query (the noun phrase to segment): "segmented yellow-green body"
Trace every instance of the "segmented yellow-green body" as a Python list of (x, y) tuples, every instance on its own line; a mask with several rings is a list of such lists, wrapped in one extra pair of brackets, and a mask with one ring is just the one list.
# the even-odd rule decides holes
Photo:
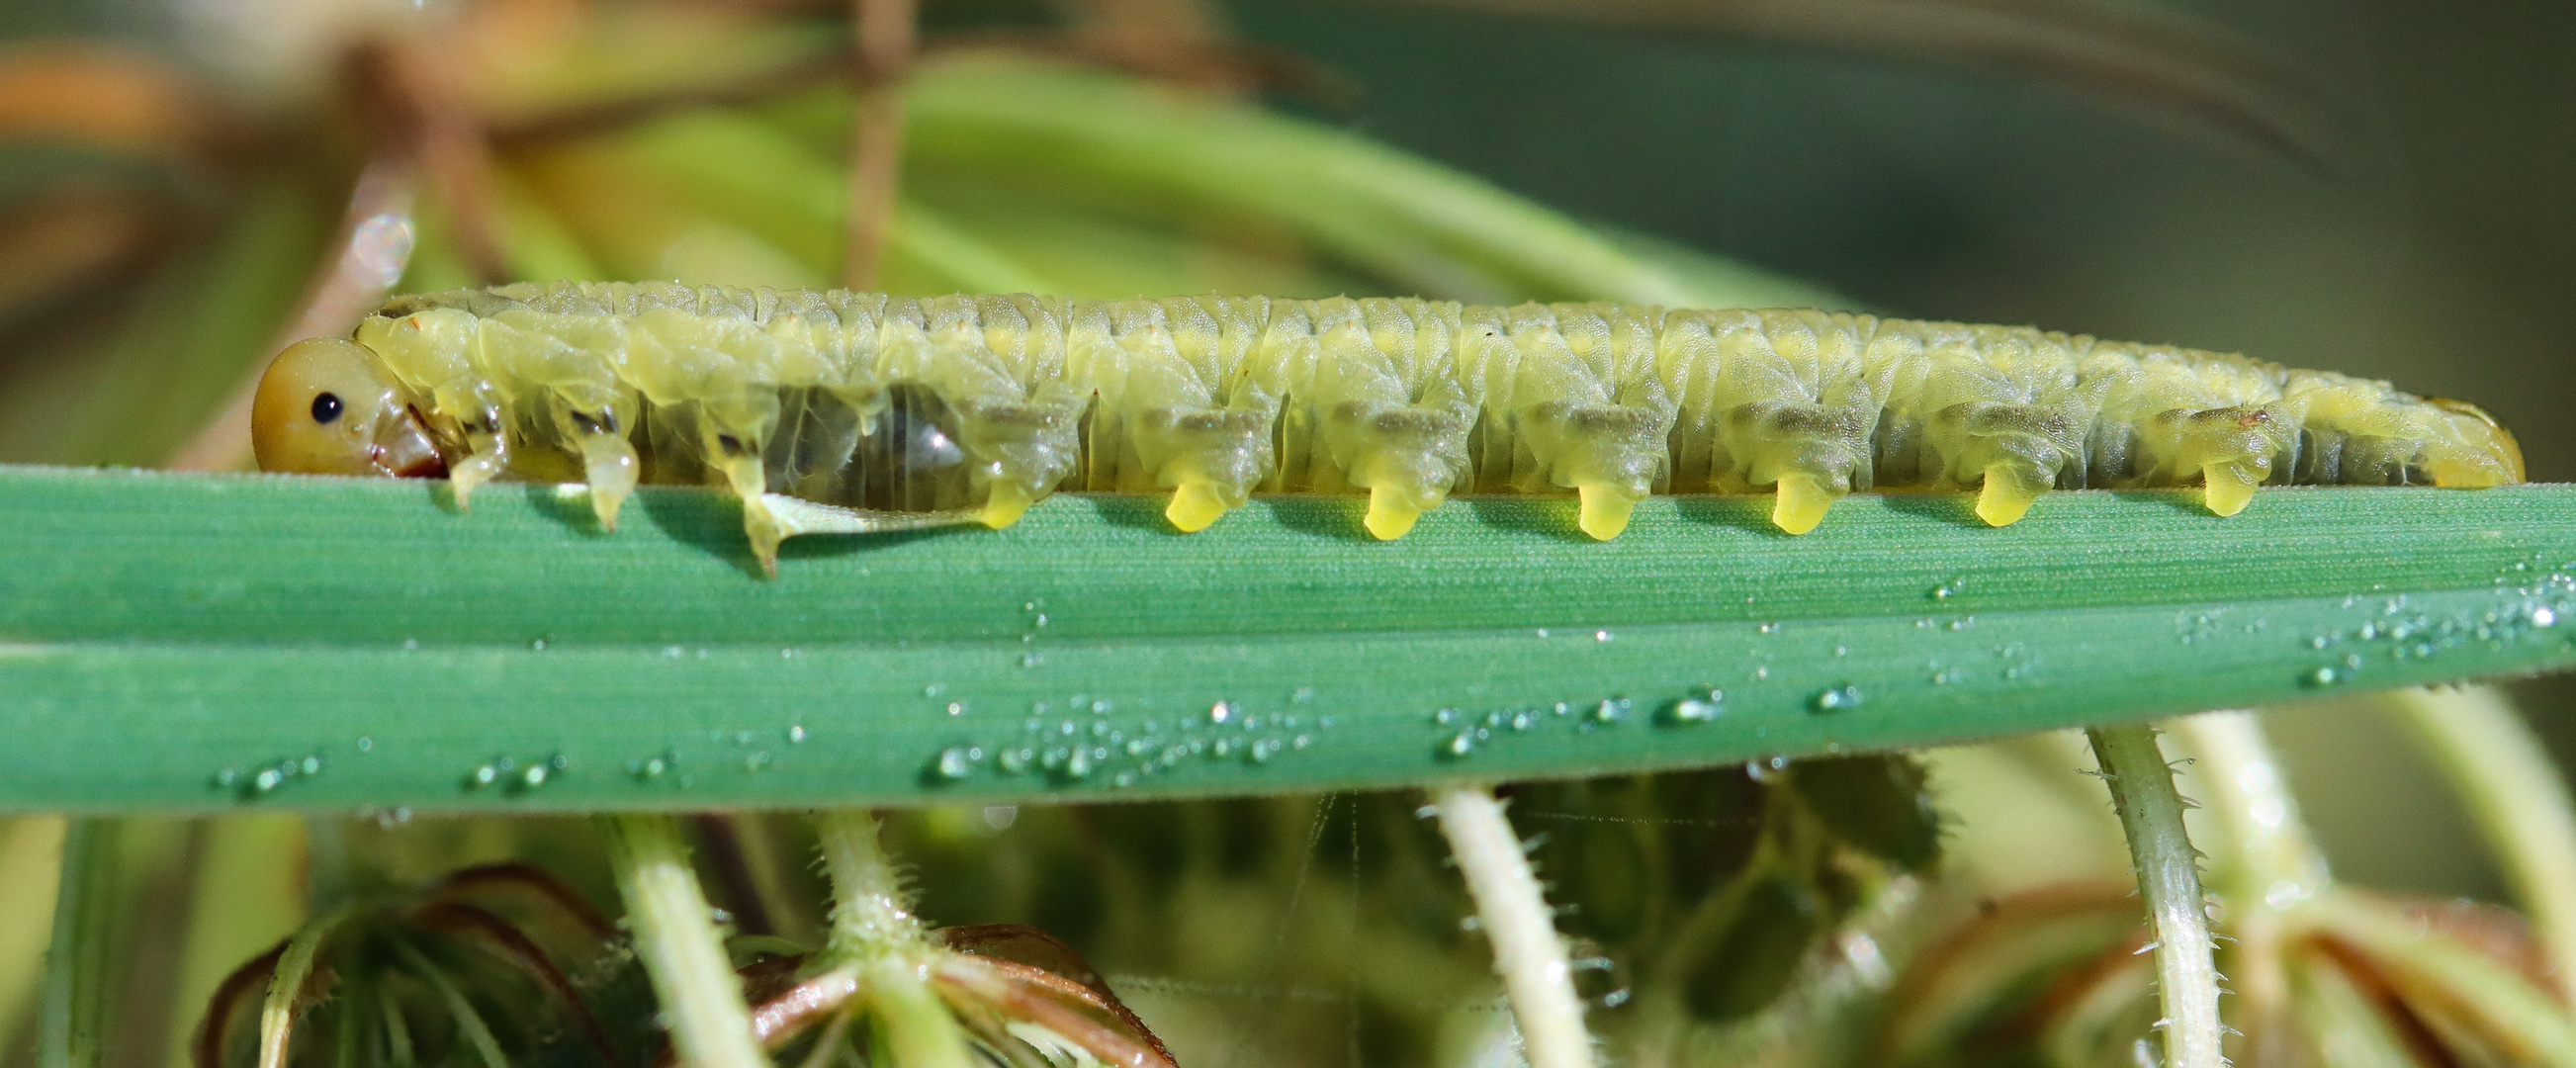
[(410, 392), (460, 482), (503, 474), (612, 484), (617, 463), (650, 482), (727, 484), (750, 502), (755, 543), (815, 528), (758, 508), (766, 493), (860, 510), (973, 511), (997, 527), (1056, 489), (1173, 493), (1172, 521), (1197, 530), (1257, 492), (1369, 493), (1371, 532), (1393, 538), (1451, 494), (1580, 492), (1586, 531), (1615, 536), (1634, 501), (1652, 494), (1778, 490), (1777, 522), (1793, 532), (1813, 527), (1836, 496), (1859, 489), (1984, 489), (1980, 515), (2010, 523), (2046, 488), (2207, 485), (2212, 508), (2228, 514), (2263, 483), (2494, 485), (2521, 477), (2510, 439), (2474, 408), (2401, 394), (2387, 384), (2220, 354), (2002, 327), (1907, 321), (1807, 310), (1690, 310), (1604, 304), (1481, 306), (1413, 299), (1197, 297), (1107, 302), (1015, 295), (910, 299), (871, 294), (583, 283), (462, 291), (398, 299), (354, 333)]

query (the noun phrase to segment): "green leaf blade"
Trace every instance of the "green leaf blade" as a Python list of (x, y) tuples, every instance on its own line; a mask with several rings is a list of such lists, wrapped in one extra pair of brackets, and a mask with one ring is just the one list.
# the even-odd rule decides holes
[[(791, 542), (777, 580), (755, 578), (731, 503), (709, 492), (646, 490), (614, 536), (592, 530), (586, 500), (546, 487), (491, 487), (462, 515), (425, 484), (265, 477), (198, 477), (0, 468), (0, 691), (0, 809), (495, 808), (593, 810), (1205, 795), (1575, 775), (1936, 742), (2576, 665), (2576, 489), (2276, 491), (2224, 521), (2181, 494), (2057, 493), (2014, 528), (1986, 530), (1951, 497), (1854, 497), (1805, 538), (1770, 532), (1755, 500), (1677, 498), (1648, 502), (1623, 538), (1598, 545), (1573, 532), (1570, 500), (1461, 500), (1394, 544), (1357, 533), (1357, 500), (1265, 499), (1195, 536), (1169, 534), (1150, 499), (1058, 497), (1011, 529)], [(1673, 713), (1718, 689), (1711, 719)]]

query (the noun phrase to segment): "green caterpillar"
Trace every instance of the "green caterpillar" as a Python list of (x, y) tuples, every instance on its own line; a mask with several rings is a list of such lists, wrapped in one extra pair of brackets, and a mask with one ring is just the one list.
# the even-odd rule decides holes
[(2301, 483), (2487, 487), (2523, 479), (2514, 439), (2474, 406), (2400, 393), (2385, 383), (2213, 353), (2014, 328), (1898, 320), (1809, 310), (1693, 310), (1605, 304), (1482, 306), (1413, 299), (1193, 297), (1108, 302), (1018, 295), (929, 297), (572, 282), (399, 298), (343, 339), (309, 339), (282, 352), (263, 379), (254, 416), (258, 460), (265, 471), (448, 477), (460, 502), (494, 477), (586, 482), (603, 525), (639, 482), (723, 485), (744, 499), (746, 534), (765, 563), (788, 535), (978, 521), (999, 529), (1056, 489), (1172, 494), (1166, 517), (1181, 531), (1200, 531), (1255, 493), (1367, 493), (1366, 529), (1392, 540), (1452, 494), (1575, 492), (1585, 533), (1615, 538), (1636, 502), (1656, 493), (1776, 493), (1773, 522), (1792, 534), (1813, 529), (1840, 495), (1873, 489), (1976, 490), (1985, 522), (2011, 524), (2048, 488), (2202, 486), (2212, 512), (2235, 514), (2259, 485)]

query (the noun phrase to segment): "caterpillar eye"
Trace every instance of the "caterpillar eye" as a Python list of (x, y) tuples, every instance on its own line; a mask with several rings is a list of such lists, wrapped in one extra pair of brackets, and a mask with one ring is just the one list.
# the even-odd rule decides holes
[(254, 403), (253, 444), (262, 470), (298, 473), (393, 476), (423, 475), (441, 467), (435, 444), (408, 408), (406, 395), (373, 351), (345, 339), (310, 339), (289, 347), (274, 360), (263, 378)]

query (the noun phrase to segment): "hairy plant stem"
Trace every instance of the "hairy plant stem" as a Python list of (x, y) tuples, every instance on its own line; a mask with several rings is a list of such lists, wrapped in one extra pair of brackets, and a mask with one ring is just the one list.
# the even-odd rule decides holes
[(968, 1049), (965, 1033), (929, 985), (929, 960), (937, 950), (929, 944), (919, 919), (910, 910), (897, 872), (879, 845), (877, 821), (866, 810), (829, 810), (817, 815), (818, 839), (835, 900), (825, 954), (834, 967), (854, 973), (863, 999), (894, 1062), (905, 1068), (967, 1068), (977, 1062)]
[(2324, 857), (2316, 848), (2258, 720), (2251, 712), (2227, 711), (2188, 717), (2169, 725), (2181, 748), (2196, 757), (2195, 776), (2204, 805), (2226, 831), (2227, 850), (2216, 865), (2212, 886), (2224, 906), (2235, 944), (2228, 967), (2237, 993), (2237, 1029), (2246, 1036), (2240, 1061), (2277, 1064), (2287, 1053), (2279, 1044), (2288, 1041), (2287, 1010), (2292, 998), (2285, 935), (2289, 912), (2327, 888), (2330, 878)]
[(92, 1068), (101, 1063), (100, 1053), (117, 913), (118, 822), (112, 818), (72, 819), (65, 830), (52, 936), (45, 961), (45, 974), (39, 1006), (37, 1060), (38, 1068)]
[(2576, 805), (2542, 745), (2502, 693), (2488, 686), (2441, 690), (2417, 689), (2393, 692), (2383, 697), (2421, 740), (2483, 834), (2543, 946), (2562, 1001), (2576, 1005)]
[(1496, 970), (1501, 974), (1522, 1036), (1526, 1060), (1532, 1068), (1589, 1068), (1594, 1062), (1592, 1045), (1573, 984), (1565, 947), (1521, 843), (1488, 786), (1478, 783), (1455, 783), (1430, 790), (1433, 807), (1477, 908), (1482, 926), (1493, 947)]
[(710, 907), (691, 867), (676, 819), (663, 815), (610, 815), (600, 819), (637, 952), (651, 980), (680, 1062), (693, 1068), (767, 1068), (769, 1061), (755, 1036), (741, 986), (712, 919)]
[(2138, 883), (2152, 923), (2166, 1065), (2170, 1068), (2223, 1068), (2218, 978), (2195, 852), (2182, 822), (2185, 806), (2150, 725), (2092, 728), (2087, 731), (2131, 849)]

